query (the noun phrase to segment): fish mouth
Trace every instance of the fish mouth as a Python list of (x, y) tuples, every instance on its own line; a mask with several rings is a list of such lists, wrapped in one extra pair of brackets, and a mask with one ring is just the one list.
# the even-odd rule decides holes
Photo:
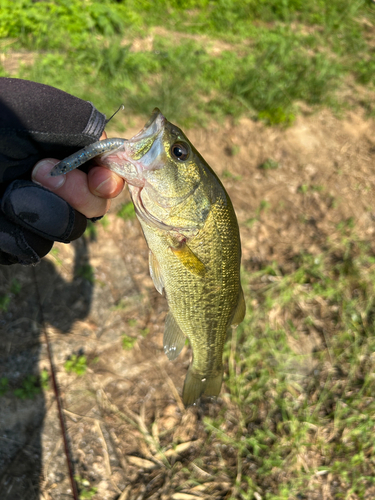
[(155, 108), (150, 118), (140, 132), (127, 141), (117, 150), (102, 156), (102, 162), (126, 180), (131, 185), (139, 187), (143, 187), (145, 183), (144, 173), (148, 171), (159, 169), (164, 165), (166, 159), (162, 141), (163, 130), (167, 121), (158, 108)]
[(125, 148), (130, 160), (136, 161), (141, 160), (144, 169), (148, 170), (151, 162), (151, 158), (155, 158), (159, 152), (157, 147), (150, 157), (146, 157), (147, 153), (152, 149), (155, 149), (154, 144), (160, 136), (167, 121), (158, 108), (155, 108), (150, 118), (141, 131), (139, 132), (127, 142)]
[(129, 140), (129, 142), (133, 142), (142, 141), (159, 133), (164, 126), (167, 120), (166, 119), (158, 108), (154, 108), (153, 112), (152, 112), (151, 116), (142, 129), (134, 137)]
[(101, 162), (126, 180), (129, 186), (129, 190), (132, 198), (137, 216), (146, 223), (156, 227), (164, 231), (172, 231), (178, 234), (188, 232), (193, 233), (190, 228), (185, 228), (172, 226), (164, 222), (155, 216), (149, 211), (142, 198), (142, 190), (147, 185), (149, 190), (153, 192), (154, 202), (163, 207), (167, 207), (166, 199), (156, 192), (147, 181), (147, 172), (159, 169), (165, 166), (167, 159), (163, 143), (163, 133), (168, 122), (158, 108), (155, 108), (150, 118), (140, 132), (127, 141), (117, 150), (109, 153), (101, 157)]

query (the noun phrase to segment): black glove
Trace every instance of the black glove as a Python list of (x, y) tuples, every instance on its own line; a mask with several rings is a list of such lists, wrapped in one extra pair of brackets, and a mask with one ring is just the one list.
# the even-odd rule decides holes
[(59, 196), (31, 181), (31, 170), (38, 161), (48, 157), (62, 159), (99, 139), (106, 124), (105, 116), (96, 110), (92, 104), (52, 87), (28, 81), (9, 78), (0, 78), (0, 196), (1, 200), (0, 219), (0, 264), (31, 264), (36, 263), (51, 250), (54, 241), (69, 242), (81, 236), (86, 227), (86, 217), (75, 210)]

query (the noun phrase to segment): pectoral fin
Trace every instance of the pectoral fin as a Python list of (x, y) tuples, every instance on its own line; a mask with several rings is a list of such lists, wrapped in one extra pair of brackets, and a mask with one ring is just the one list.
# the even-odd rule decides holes
[(173, 360), (178, 357), (185, 343), (185, 336), (175, 319), (171, 312), (169, 312), (166, 318), (165, 328), (164, 333), (163, 341), (164, 351), (167, 356), (169, 360)]
[(231, 324), (232, 326), (236, 326), (242, 322), (245, 316), (246, 311), (246, 307), (242, 288), (241, 286), (239, 294), (239, 298), (236, 309), (233, 316)]
[(154, 255), (150, 250), (149, 252), (149, 271), (155, 287), (157, 291), (161, 294), (163, 293), (164, 283), (159, 264)]
[(173, 253), (179, 260), (190, 272), (199, 276), (204, 277), (206, 273), (206, 269), (204, 264), (202, 262), (191, 250), (185, 242), (179, 247), (175, 248), (171, 247)]

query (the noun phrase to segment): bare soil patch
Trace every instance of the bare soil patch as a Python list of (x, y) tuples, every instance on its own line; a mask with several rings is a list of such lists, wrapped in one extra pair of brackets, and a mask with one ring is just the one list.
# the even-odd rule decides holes
[[(88, 235), (72, 245), (56, 245), (58, 252), (47, 257), (35, 270), (47, 329), (51, 340), (70, 439), (75, 469), (86, 498), (115, 500), (156, 499), (192, 500), (196, 498), (224, 499), (236, 494), (235, 483), (237, 468), (235, 451), (228, 446), (218, 449), (214, 441), (208, 440), (203, 421), (205, 415), (214, 415), (231, 402), (224, 385), (221, 397), (215, 402), (203, 400), (198, 406), (184, 410), (179, 397), (190, 358), (190, 350), (185, 348), (177, 361), (169, 362), (162, 350), (162, 335), (167, 308), (166, 300), (156, 292), (148, 273), (148, 250), (137, 219), (123, 220), (116, 215), (118, 207), (129, 200), (126, 190), (113, 204), (106, 227), (97, 222), (97, 237), (91, 240)], [(370, 240), (375, 232), (375, 211), (373, 202), (375, 146), (374, 122), (350, 112), (342, 121), (324, 110), (313, 116), (299, 117), (290, 129), (268, 128), (261, 123), (243, 119), (238, 123), (213, 124), (206, 129), (187, 131), (189, 138), (221, 178), (231, 197), (239, 219), (243, 249), (243, 266), (250, 272), (267, 262), (276, 261), (286, 267), (302, 249), (318, 256), (340, 222), (352, 218), (359, 234)], [(70, 498), (70, 488), (53, 392), (50, 388), (31, 398), (21, 399), (13, 394), (26, 378), (49, 367), (40, 318), (33, 269), (15, 266), (0, 269), (0, 295), (8, 292), (10, 284), (15, 278), (21, 285), (18, 296), (12, 296), (7, 310), (0, 313), (0, 378), (8, 378), (10, 390), (0, 397), (0, 493), (3, 500)], [(308, 354), (322, 341), (317, 335), (290, 340), (292, 349), (306, 354), (306, 366), (297, 369), (307, 376), (311, 368)], [(85, 354), (88, 369), (82, 377), (64, 370), (64, 364), (72, 354)], [(320, 498), (334, 498), (334, 491), (322, 475)], [(124, 335), (136, 339), (133, 349), (124, 350), (122, 342)], [(136, 121), (134, 129), (124, 134), (129, 137), (144, 124)], [(89, 264), (94, 270), (94, 281), (85, 272)], [(222, 460), (232, 475), (220, 473)], [(186, 481), (196, 478), (196, 485)]]

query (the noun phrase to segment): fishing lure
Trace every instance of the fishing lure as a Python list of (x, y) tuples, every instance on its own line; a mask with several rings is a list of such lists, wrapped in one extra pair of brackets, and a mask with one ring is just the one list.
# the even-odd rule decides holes
[(127, 140), (118, 138), (111, 138), (98, 141), (84, 148), (64, 159), (57, 164), (55, 166), (51, 172), (50, 176), (56, 176), (67, 173), (75, 169), (94, 157), (114, 151), (122, 147)]

